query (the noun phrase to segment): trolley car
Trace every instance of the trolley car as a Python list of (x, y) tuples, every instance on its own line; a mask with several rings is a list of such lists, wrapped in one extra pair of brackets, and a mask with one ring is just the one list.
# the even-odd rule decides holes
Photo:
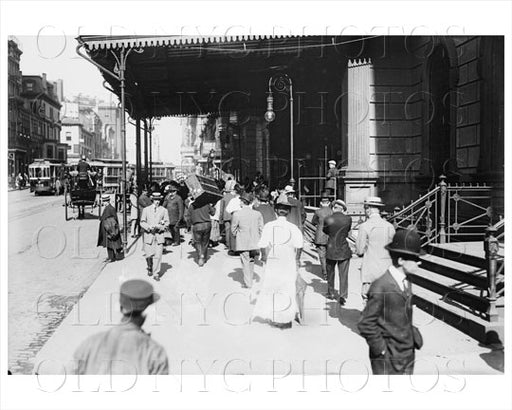
[(29, 165), (29, 174), (30, 192), (34, 192), (35, 196), (43, 193), (54, 194), (58, 189), (61, 194), (62, 189), (57, 181), (60, 181), (61, 168), (63, 167), (63, 163), (61, 162), (44, 159), (35, 159), (34, 162)]

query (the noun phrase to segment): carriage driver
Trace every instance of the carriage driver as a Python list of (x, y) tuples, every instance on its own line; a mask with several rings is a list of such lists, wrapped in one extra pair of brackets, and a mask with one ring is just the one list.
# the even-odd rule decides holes
[(87, 161), (86, 163), (86, 158), (83, 154), (77, 165), (78, 177), (78, 186), (81, 188), (87, 189), (89, 187), (89, 183), (90, 181), (92, 186), (92, 182), (90, 178), (91, 172), (91, 167)]

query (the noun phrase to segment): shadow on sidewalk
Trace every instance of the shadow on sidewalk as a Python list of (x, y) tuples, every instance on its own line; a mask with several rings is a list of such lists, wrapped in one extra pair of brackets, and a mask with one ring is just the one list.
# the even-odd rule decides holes
[(160, 272), (160, 277), (162, 277), (167, 274), (167, 273), (172, 267), (173, 266), (165, 262), (162, 262)]
[(481, 343), (478, 346), (488, 348), (491, 350), (489, 352), (483, 353), (479, 355), (482, 360), (490, 367), (501, 372), (504, 372), (504, 350), (503, 346), (498, 346), (494, 347), (491, 345), (485, 345)]
[[(214, 254), (219, 252), (218, 250), (210, 248), (207, 248), (207, 253), (206, 251), (207, 257), (208, 261)], [(188, 259), (193, 259), (197, 261), (197, 253), (195, 249), (188, 252)]]
[(319, 264), (315, 264), (312, 262), (307, 260), (303, 262), (303, 266), (306, 272), (310, 273), (316, 276), (321, 279), (323, 279), (322, 273), (321, 271), (321, 267)]
[(235, 268), (235, 270), (229, 273), (228, 276), (230, 278), (234, 281), (240, 283), (241, 286), (245, 286), (245, 283), (243, 277), (243, 272), (242, 268)]
[(357, 325), (361, 317), (361, 311), (354, 309), (350, 309), (342, 307), (338, 302), (334, 301), (327, 304), (329, 308), (329, 315), (333, 318), (337, 318), (342, 325), (348, 328), (353, 332), (359, 335), (359, 331)]

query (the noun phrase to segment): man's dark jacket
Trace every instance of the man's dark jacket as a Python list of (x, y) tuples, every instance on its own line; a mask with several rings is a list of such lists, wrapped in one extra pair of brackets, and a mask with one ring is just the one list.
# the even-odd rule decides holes
[(384, 274), (373, 282), (369, 290), (367, 303), (358, 325), (359, 332), (366, 340), (369, 346), (371, 359), (380, 356), (383, 351), (396, 372), (401, 373), (414, 359), (414, 348), (421, 348), (422, 340), (418, 330), (413, 328), (412, 317), (412, 295), (405, 286), (403, 292), (391, 274), (388, 269)]
[(327, 244), (326, 258), (332, 260), (343, 260), (351, 258), (352, 253), (347, 241), (347, 237), (351, 229), (352, 223), (351, 217), (340, 212), (336, 212), (325, 219), (323, 231), (329, 236)]

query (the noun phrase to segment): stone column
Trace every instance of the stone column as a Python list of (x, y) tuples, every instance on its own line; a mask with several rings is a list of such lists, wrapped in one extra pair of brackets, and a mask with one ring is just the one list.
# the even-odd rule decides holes
[(345, 200), (347, 204), (349, 212), (358, 212), (362, 210), (362, 202), (367, 196), (376, 195), (377, 174), (370, 166), (371, 139), (370, 132), (371, 120), (375, 118), (373, 107), (370, 103), (373, 92), (373, 66), (370, 59), (349, 60), (347, 70), (347, 94), (346, 105), (348, 136), (348, 163), (343, 176)]

